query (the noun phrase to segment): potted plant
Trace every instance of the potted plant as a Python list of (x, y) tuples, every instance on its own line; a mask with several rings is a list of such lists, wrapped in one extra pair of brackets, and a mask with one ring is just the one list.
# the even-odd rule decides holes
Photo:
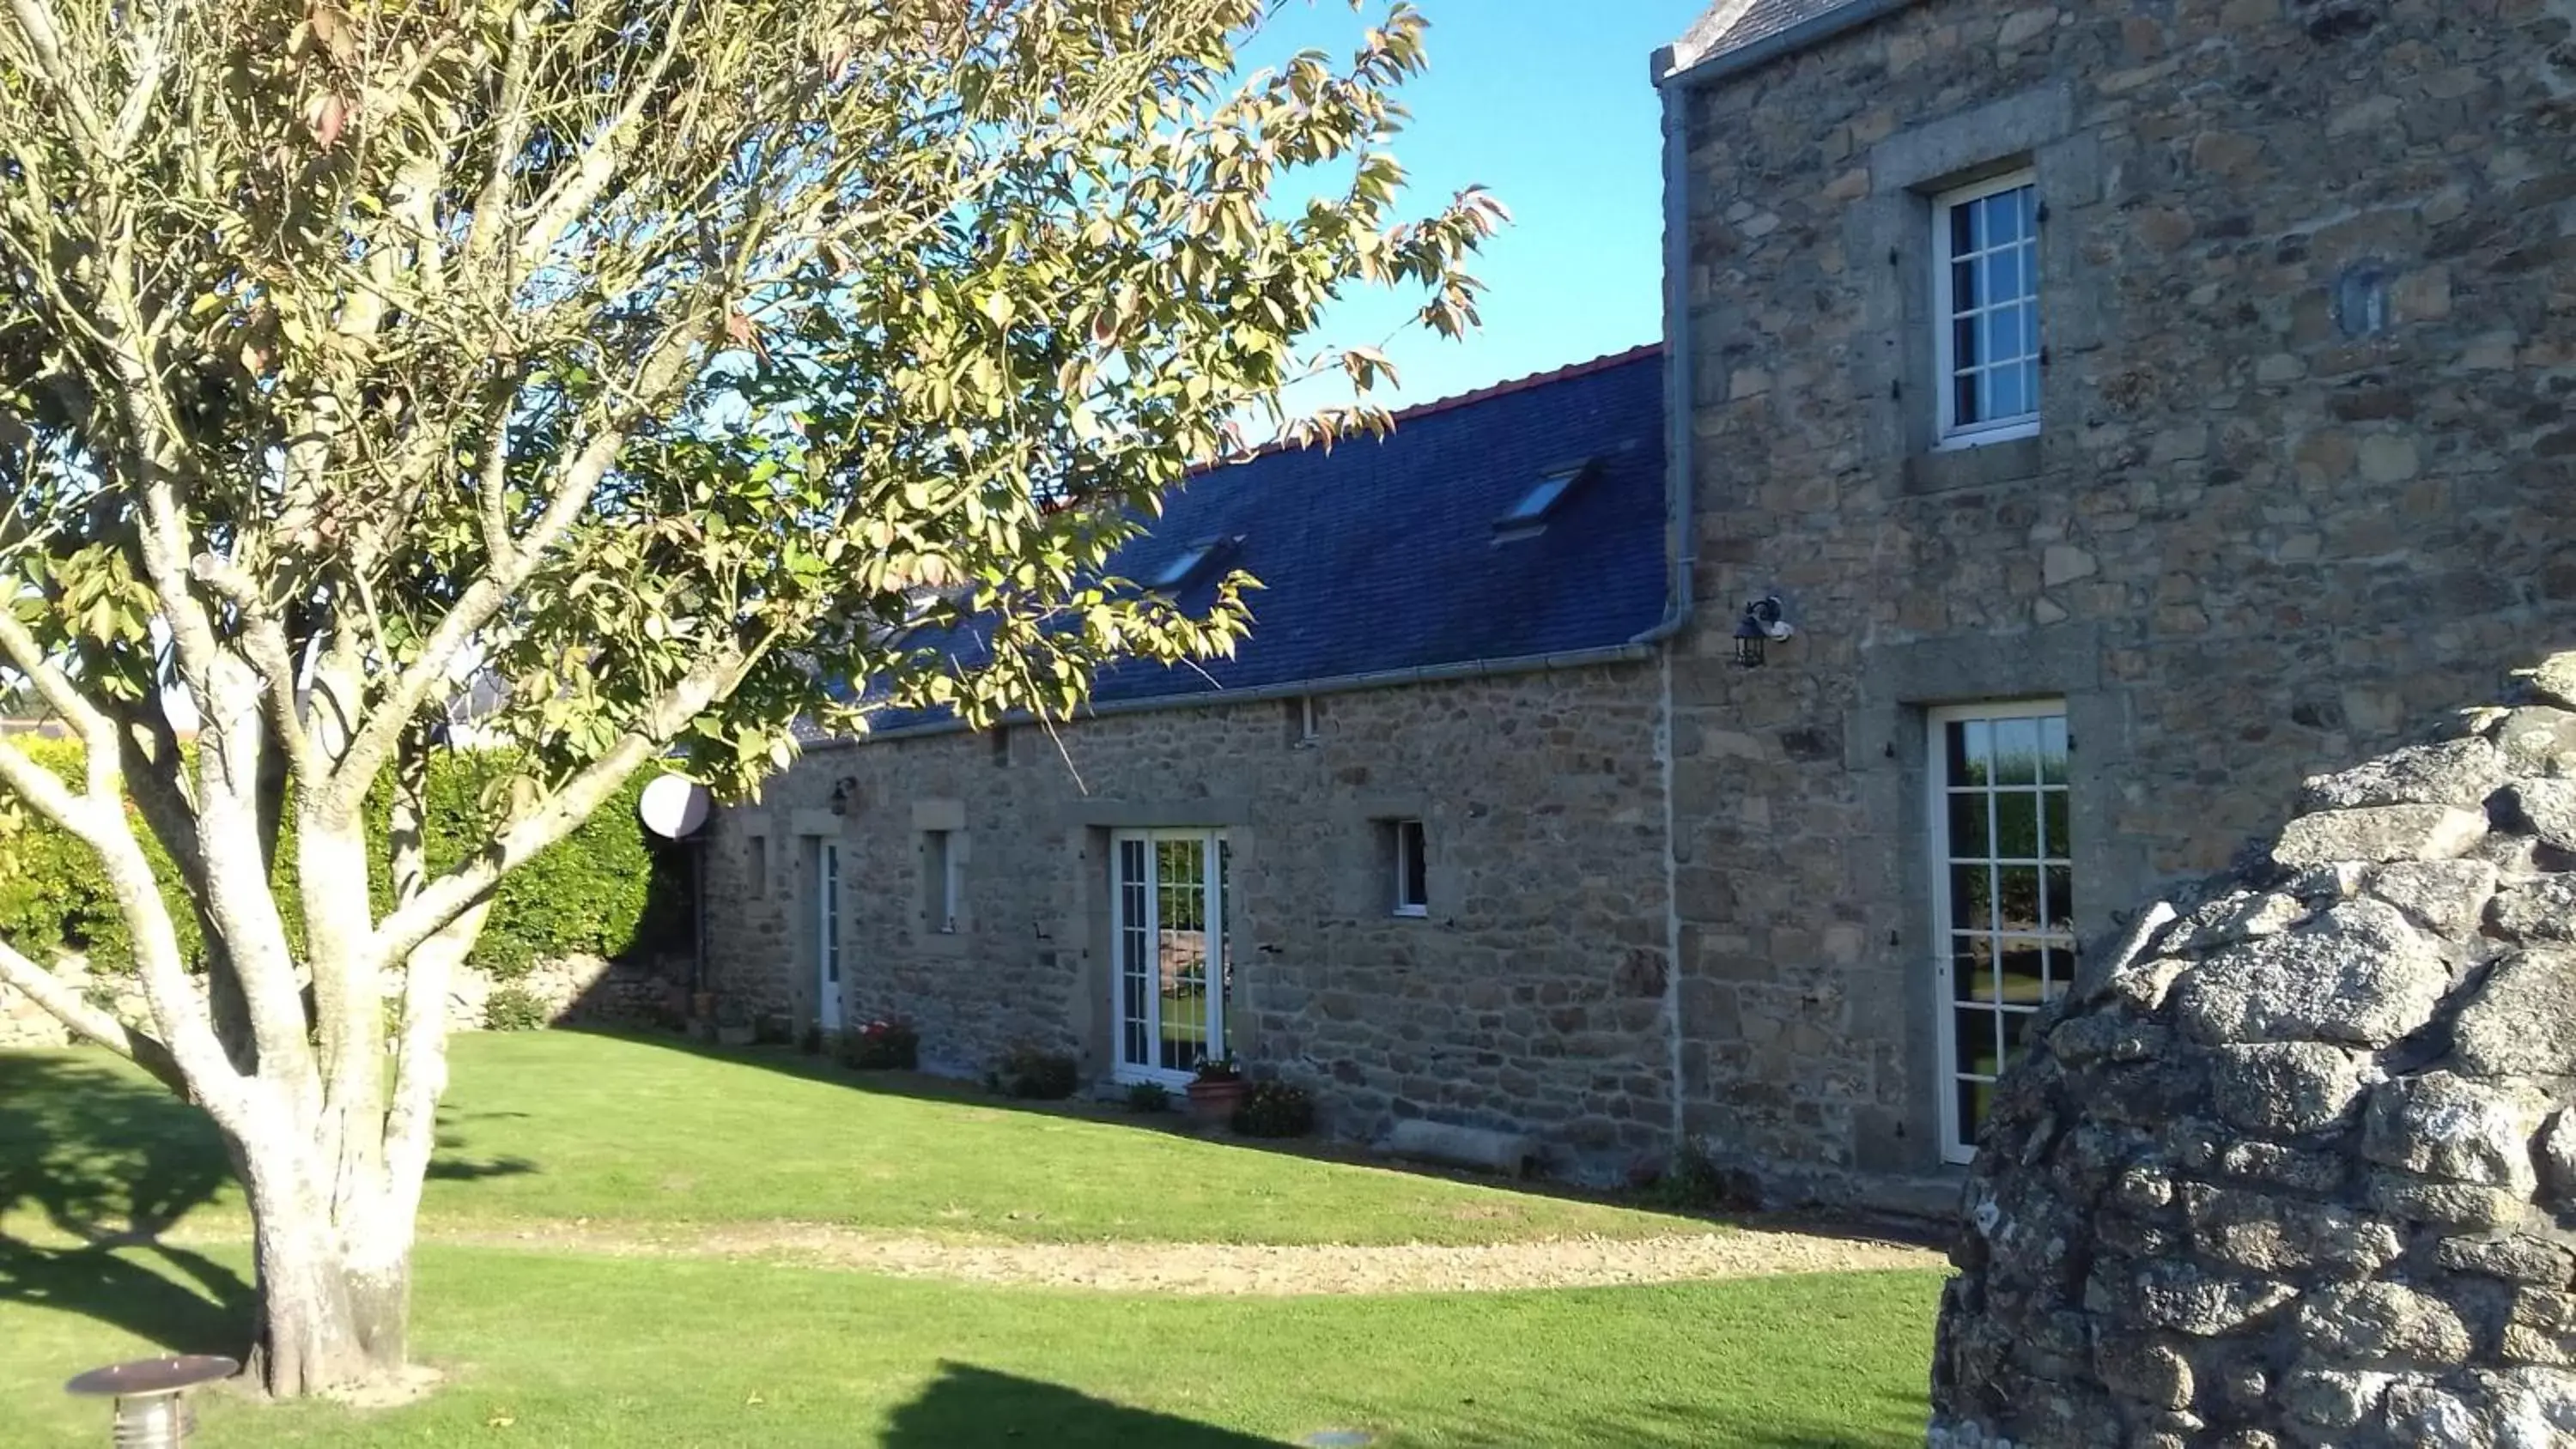
[(1187, 1090), (1192, 1118), (1202, 1124), (1222, 1124), (1230, 1121), (1235, 1110), (1250, 1089), (1235, 1058), (1228, 1056), (1203, 1060)]
[(918, 1031), (910, 1022), (900, 1017), (876, 1019), (846, 1038), (847, 1061), (854, 1068), (878, 1070), (915, 1070), (918, 1064)]

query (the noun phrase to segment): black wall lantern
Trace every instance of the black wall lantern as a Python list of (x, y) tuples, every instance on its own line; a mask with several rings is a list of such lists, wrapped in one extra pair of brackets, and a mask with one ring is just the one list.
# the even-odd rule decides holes
[(1736, 664), (1745, 668), (1761, 667), (1765, 663), (1768, 643), (1788, 640), (1796, 631), (1785, 619), (1785, 610), (1782, 601), (1775, 594), (1752, 601), (1744, 609), (1734, 635)]

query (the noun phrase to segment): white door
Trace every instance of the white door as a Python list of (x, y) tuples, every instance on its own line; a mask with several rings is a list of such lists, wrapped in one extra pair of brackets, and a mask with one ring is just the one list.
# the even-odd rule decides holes
[(840, 854), (837, 842), (821, 841), (816, 855), (817, 951), (819, 1022), (824, 1031), (838, 1031), (843, 1027), (841, 886)]
[(1232, 968), (1227, 910), (1228, 845), (1222, 832), (1202, 830), (1116, 832), (1112, 841), (1113, 1019), (1116, 1034), (1114, 1075), (1121, 1081), (1186, 1084), (1203, 1060), (1225, 1055), (1224, 1012)]
[(1963, 1162), (1973, 1157), (1976, 1132), (1992, 1100), (1996, 1081), (2022, 1050), (2030, 1023), (2044, 1004), (2066, 991), (2075, 973), (2074, 891), (2068, 804), (2068, 734), (2064, 706), (2056, 702), (2017, 702), (1943, 708), (1930, 712), (1930, 825), (1944, 1157)]

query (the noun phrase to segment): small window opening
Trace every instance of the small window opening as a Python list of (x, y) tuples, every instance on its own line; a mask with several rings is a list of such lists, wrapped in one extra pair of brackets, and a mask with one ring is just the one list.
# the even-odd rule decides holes
[(992, 764), (998, 767), (1008, 767), (1011, 763), (1011, 729), (1007, 726), (997, 726), (988, 732)]
[(1293, 748), (1312, 748), (1321, 742), (1322, 701), (1313, 696), (1297, 696), (1284, 701), (1284, 708), (1287, 742)]
[(1394, 915), (1421, 918), (1428, 914), (1426, 831), (1421, 819), (1397, 820), (1392, 825), (1394, 864)]
[(925, 912), (930, 930), (952, 935), (958, 931), (962, 882), (960, 870), (961, 862), (953, 832), (945, 830), (925, 831), (925, 879), (929, 897)]
[(754, 834), (748, 837), (748, 868), (750, 892), (754, 899), (764, 898), (767, 890), (768, 872), (768, 841), (765, 835)]

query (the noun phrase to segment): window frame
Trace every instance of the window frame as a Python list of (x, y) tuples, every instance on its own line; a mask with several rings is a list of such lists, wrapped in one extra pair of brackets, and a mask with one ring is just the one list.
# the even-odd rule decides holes
[[(1933, 450), (1951, 451), (2035, 436), (2043, 429), (2041, 389), (2045, 384), (2046, 316), (2039, 284), (2042, 253), (2039, 234), (2045, 209), (2040, 203), (2037, 168), (2023, 165), (1968, 184), (1933, 193), (1929, 199), (1932, 270), (1932, 307), (1930, 321), (1933, 357)], [(2033, 223), (2026, 245), (2029, 273), (2027, 296), (2040, 321), (2039, 365), (2027, 411), (2007, 418), (1961, 424), (1957, 417), (1956, 311), (1952, 280), (1953, 256), (1951, 215), (1957, 208), (2027, 187), (2033, 192)], [(1977, 366), (1991, 366), (1991, 359), (1980, 358)]]
[(1589, 458), (1547, 469), (1496, 519), (1493, 526), (1499, 542), (1532, 536), (1542, 531), (1551, 518), (1565, 505), (1572, 494), (1587, 481), (1596, 468), (1596, 460)]
[[(1420, 817), (1404, 817), (1389, 821), (1392, 866), (1392, 916), (1418, 920), (1428, 917), (1428, 862), (1427, 827)], [(1414, 894), (1416, 874), (1421, 877), (1419, 895)]]
[[(2061, 855), (2046, 838), (2046, 794), (2051, 788), (2063, 793), (2071, 822), (2075, 765), (2071, 717), (2063, 697), (1971, 701), (1924, 709), (1925, 819), (1922, 841), (1929, 872), (1929, 939), (1934, 988), (1932, 1002), (1939, 1074), (1936, 1085), (1941, 1135), (1939, 1145), (1943, 1162), (1962, 1165), (1973, 1161), (1978, 1123), (1961, 1120), (1960, 1082), (1983, 1074), (1964, 1071), (1958, 1057), (1957, 1014), (1964, 1009), (1985, 1008), (1992, 1017), (2023, 1013), (2020, 1005), (2002, 1000), (2000, 988), (1992, 1002), (1960, 1000), (1956, 976), (1951, 870), (1954, 861), (2001, 861), (1991, 837), (1984, 856), (1956, 856), (1950, 837), (1948, 727), (1962, 721), (2059, 720), (2067, 730), (2066, 779), (2051, 785), (2043, 770), (2030, 789), (2038, 795), (2039, 855), (2035, 857), (2042, 891), (2041, 922), (2030, 938), (2053, 950), (2064, 936), (2068, 984), (2080, 968), (2080, 935), (2050, 930), (2045, 903), (2048, 866), (2062, 859), (2067, 868), (2070, 896), (2080, 900), (2081, 884), (2074, 876), (2073, 830)], [(2004, 938), (1998, 901), (1985, 934), (1995, 942)], [(1981, 789), (1991, 800), (1998, 790), (2019, 788), (1989, 780)], [(1988, 829), (1993, 832), (1999, 823), (1990, 813)], [(2032, 1015), (2051, 998), (2044, 994)], [(2009, 1063), (1998, 1058), (1998, 1075)]]
[[(1201, 1060), (1222, 1060), (1233, 1053), (1228, 1034), (1234, 933), (1231, 834), (1222, 828), (1117, 829), (1110, 834), (1107, 856), (1109, 909), (1108, 971), (1111, 1078), (1118, 1083), (1152, 1082), (1173, 1088), (1186, 1087), (1196, 1070), (1160, 1066), (1165, 1045), (1162, 992), (1139, 990), (1135, 1003), (1142, 1012), (1131, 1011), (1126, 987), (1149, 977), (1160, 980), (1164, 897), (1168, 890), (1193, 888), (1162, 875), (1160, 845), (1197, 843), (1203, 850), (1197, 883), (1201, 912), (1201, 986), (1206, 1004)], [(1131, 963), (1131, 933), (1151, 942), (1155, 960), (1150, 968)], [(1140, 1063), (1131, 1055), (1131, 1027), (1148, 1058)], [(1131, 861), (1142, 869), (1131, 876)]]
[(1158, 591), (1173, 591), (1185, 588), (1204, 567), (1217, 546), (1215, 541), (1192, 544), (1157, 570), (1148, 588)]
[(836, 839), (818, 839), (814, 855), (815, 904), (816, 940), (817, 1024), (826, 1032), (842, 1030), (847, 1014), (845, 999), (841, 845)]
[(927, 929), (933, 934), (954, 935), (959, 933), (962, 914), (962, 879), (958, 832), (950, 829), (924, 830), (925, 880), (929, 893), (929, 909), (925, 912)]

